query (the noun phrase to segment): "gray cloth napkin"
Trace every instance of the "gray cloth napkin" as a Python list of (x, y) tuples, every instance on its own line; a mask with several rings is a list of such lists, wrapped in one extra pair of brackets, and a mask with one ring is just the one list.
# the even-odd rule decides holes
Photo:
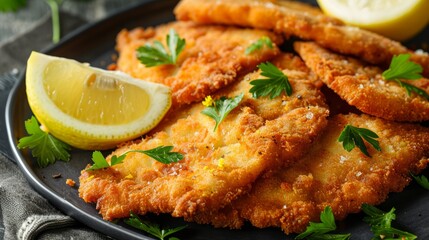
[[(70, 217), (63, 214), (52, 206), (49, 202), (32, 189), (14, 162), (8, 144), (3, 140), (0, 144), (0, 239), (9, 240), (54, 239), (110, 239), (110, 238), (94, 231), (76, 221)], [(0, 13), (0, 112), (0, 116), (4, 116), (4, 107), (7, 95), (16, 80), (17, 76), (23, 73), (28, 57), (33, 50), (40, 51), (53, 45), (51, 39), (52, 35), (50, 9), (44, 0), (28, 0), (25, 8), (13, 13)], [(129, 5), (145, 0), (64, 0), (61, 6), (61, 17), (60, 15), (62, 37), (85, 24), (102, 18)], [(0, 121), (0, 133), (5, 139), (5, 121), (4, 117)]]
[(95, 232), (80, 224), (71, 218), (64, 215), (49, 204), (47, 200), (42, 197), (31, 188), (18, 167), (2, 154), (0, 154), (0, 235), (5, 240), (13, 240), (17, 239), (21, 240), (40, 239), (46, 240), (57, 239), (110, 239), (99, 233)]

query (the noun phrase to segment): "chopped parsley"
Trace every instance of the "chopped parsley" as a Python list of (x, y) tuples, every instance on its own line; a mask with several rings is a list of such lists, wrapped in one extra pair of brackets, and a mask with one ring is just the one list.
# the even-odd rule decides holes
[(388, 69), (382, 73), (383, 78), (388, 81), (393, 81), (398, 83), (402, 87), (406, 89), (408, 95), (410, 96), (412, 92), (413, 92), (429, 100), (429, 95), (424, 90), (400, 80), (404, 79), (411, 80), (422, 79), (422, 73), (423, 69), (420, 65), (408, 60), (412, 56), (409, 54), (400, 54), (393, 57), (391, 61), (389, 69)]
[(169, 54), (160, 41), (154, 41), (153, 45), (147, 44), (138, 48), (137, 51), (137, 57), (141, 63), (145, 65), (146, 67), (150, 67), (168, 64), (176, 64), (177, 59), (179, 54), (181, 53), (184, 48), (186, 43), (185, 39), (179, 37), (179, 36), (174, 29), (170, 29), (170, 31), (166, 38), (166, 43), (168, 47), (170, 54)]
[(110, 167), (120, 163), (125, 159), (126, 155), (124, 154), (119, 157), (118, 157), (115, 155), (113, 155), (111, 159), (111, 161), (110, 165), (100, 151), (94, 151), (92, 155), (92, 160), (94, 163), (91, 167), (86, 170), (96, 170)]
[(242, 99), (244, 95), (242, 92), (241, 94), (235, 97), (231, 98), (221, 97), (220, 99), (216, 100), (212, 100), (210, 96), (206, 98), (204, 102), (203, 100), (203, 105), (207, 106), (206, 107), (201, 113), (205, 115), (214, 119), (216, 124), (213, 131), (217, 131), (216, 130), (218, 126), (232, 110), (238, 106)]
[(30, 119), (25, 121), (25, 129), (29, 135), (19, 139), (17, 147), (21, 149), (28, 148), (32, 151), (32, 156), (36, 158), (37, 162), (40, 167), (45, 167), (56, 162), (56, 160), (69, 161), (70, 157), (69, 151), (71, 150), (71, 147), (67, 144), (59, 140), (50, 134), (46, 132), (42, 131), (36, 118), (33, 115)]
[(429, 182), (428, 178), (423, 175), (419, 176), (418, 176), (411, 174), (411, 176), (415, 179), (418, 184), (427, 190), (429, 190)]
[(396, 218), (395, 212), (395, 208), (392, 208), (389, 212), (385, 212), (375, 207), (368, 204), (364, 204), (360, 207), (367, 216), (363, 220), (370, 225), (372, 231), (374, 235), (373, 240), (391, 239), (395, 239), (412, 240), (418, 238), (414, 234), (394, 228), (391, 225), (392, 221)]
[(378, 136), (378, 135), (372, 131), (368, 129), (355, 127), (351, 125), (347, 124), (341, 133), (338, 139), (338, 141), (343, 143), (343, 147), (346, 151), (350, 152), (356, 145), (366, 156), (370, 157), (370, 155), (367, 150), (366, 146), (363, 140), (364, 139), (370, 144), (378, 151), (382, 151), (379, 145), (379, 142), (375, 139), (379, 137)]
[(266, 36), (263, 36), (255, 42), (251, 44), (251, 45), (246, 48), (245, 53), (247, 56), (255, 51), (262, 49), (265, 45), (266, 46), (271, 49), (273, 49), (273, 44), (270, 38)]
[(116, 155), (112, 155), (110, 165), (100, 151), (93, 152), (92, 159), (94, 163), (91, 167), (86, 170), (96, 170), (110, 167), (121, 163), (125, 158), (127, 154), (133, 152), (142, 153), (154, 159), (159, 162), (166, 164), (177, 162), (183, 159), (184, 157), (183, 155), (177, 152), (172, 152), (173, 146), (160, 146), (155, 148), (147, 150), (131, 150), (124, 153), (118, 157)]
[(179, 161), (183, 159), (185, 157), (180, 153), (176, 152), (172, 152), (173, 146), (160, 146), (155, 148), (147, 150), (132, 150), (127, 152), (127, 153), (134, 152), (143, 153), (159, 162), (166, 164), (174, 163)]
[(255, 99), (257, 98), (270, 95), (271, 100), (272, 99), (280, 95), (284, 91), (289, 97), (292, 93), (292, 88), (288, 80), (288, 78), (283, 72), (270, 62), (262, 63), (257, 67), (261, 70), (261, 75), (267, 77), (266, 79), (257, 79), (250, 82), (253, 87), (249, 91)]
[(336, 230), (336, 226), (334, 216), (331, 208), (332, 207), (328, 206), (321, 212), (320, 217), (321, 223), (310, 222), (307, 227), (306, 231), (298, 235), (295, 239), (321, 240), (346, 240), (350, 238), (350, 234), (332, 234), (328, 232)]
[[(166, 240), (168, 236), (172, 235), (173, 234), (186, 228), (188, 226), (182, 226), (170, 229), (161, 229), (159, 225), (152, 223), (148, 221), (142, 221), (138, 216), (131, 212), (130, 214), (130, 218), (126, 219), (125, 223), (133, 227), (144, 231), (156, 237), (160, 240)], [(178, 238), (174, 237), (170, 237), (169, 240), (179, 240)]]

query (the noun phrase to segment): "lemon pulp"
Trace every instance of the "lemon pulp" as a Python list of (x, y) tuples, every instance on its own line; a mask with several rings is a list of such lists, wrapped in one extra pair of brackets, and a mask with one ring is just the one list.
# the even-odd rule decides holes
[(426, 26), (429, 21), (429, 15), (427, 12), (429, 8), (429, 1), (425, 0), (317, 0), (319, 5), (326, 14), (337, 18), (348, 24), (360, 27), (372, 31), (399, 41), (404, 41), (414, 36)]
[[(137, 86), (127, 83), (118, 81), (118, 79), (95, 72), (81, 66), (62, 61), (53, 61), (47, 65), (44, 74), (44, 87), (49, 97), (55, 104), (60, 109), (67, 114), (88, 123), (109, 125), (122, 124), (135, 120), (147, 113), (150, 99), (145, 90)], [(64, 82), (67, 82), (67, 88), (64, 87)], [(58, 76), (62, 78), (58, 82)]]

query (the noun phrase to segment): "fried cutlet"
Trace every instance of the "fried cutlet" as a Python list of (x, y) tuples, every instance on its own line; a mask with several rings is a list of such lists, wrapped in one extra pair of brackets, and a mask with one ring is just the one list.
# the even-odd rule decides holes
[[(416, 174), (426, 167), (429, 155), (429, 129), (416, 124), (402, 123), (393, 122), (365, 115), (348, 114), (335, 116), (330, 119), (325, 132), (308, 151), (303, 158), (290, 167), (284, 167), (270, 174), (266, 174), (258, 179), (253, 186), (251, 192), (241, 197), (220, 211), (196, 215), (192, 220), (202, 223), (210, 223), (218, 227), (226, 227), (239, 228), (245, 220), (249, 220), (255, 227), (281, 227), (286, 234), (303, 232), (310, 221), (318, 222), (321, 211), (327, 206), (331, 206), (336, 219), (340, 220), (345, 218), (348, 214), (359, 212), (361, 205), (365, 203), (374, 205), (379, 204), (387, 198), (389, 192), (400, 192), (411, 181), (410, 172)], [(370, 129), (378, 134), (381, 148), (380, 153), (367, 144), (371, 158), (364, 155), (357, 147), (350, 152), (344, 150), (341, 143), (337, 140), (341, 132), (347, 124), (358, 127)]]
[(281, 0), (242, 0), (238, 1), (222, 0), (182, 0), (177, 6), (175, 10), (176, 17), (180, 20), (189, 20), (200, 23), (209, 24), (218, 24), (235, 25), (262, 29), (266, 29), (289, 36), (295, 36), (305, 40), (312, 40), (327, 48), (340, 53), (357, 56), (373, 64), (377, 64), (388, 66), (392, 57), (402, 53), (412, 53), (411, 60), (423, 66), (425, 76), (429, 76), (429, 55), (426, 53), (416, 53), (409, 50), (398, 42), (389, 39), (380, 35), (364, 30), (355, 27), (347, 26), (338, 20), (329, 17), (322, 14), (318, 8), (303, 3)]
[[(164, 84), (172, 88), (174, 106), (200, 101), (206, 96), (233, 82), (243, 75), (252, 71), (260, 63), (271, 59), (279, 53), (277, 46), (283, 42), (281, 37), (265, 30), (241, 29), (233, 27), (217, 26), (205, 26), (187, 22), (174, 22), (151, 28), (137, 28), (130, 31), (122, 29), (117, 38), (117, 49), (119, 53), (117, 64), (117, 69), (140, 79)], [(158, 41), (164, 44), (170, 29), (174, 29), (180, 37), (186, 40), (185, 48), (178, 58), (178, 63), (153, 67), (146, 67), (137, 59), (136, 50), (143, 45)], [(273, 48), (265, 47), (246, 55), (245, 49), (262, 37), (269, 37), (273, 43)]]
[[(390, 120), (415, 122), (429, 120), (429, 101), (423, 97), (414, 93), (408, 95), (407, 90), (395, 82), (389, 81), (385, 81), (382, 76), (383, 69), (369, 65), (361, 61), (334, 53), (327, 50), (312, 42), (294, 42), (295, 49), (308, 65), (325, 84), (351, 105), (368, 114)], [(420, 88), (429, 93), (429, 79), (424, 79), (406, 81), (408, 83)]]
[(238, 107), (231, 111), (214, 132), (215, 121), (200, 112), (205, 108), (201, 103), (191, 105), (179, 114), (170, 116), (153, 134), (144, 138), (140, 142), (128, 143), (111, 154), (118, 155), (133, 149), (149, 149), (161, 146), (174, 146), (174, 150), (183, 154), (185, 158), (176, 164), (162, 164), (142, 154), (129, 152), (123, 163), (103, 170), (93, 171), (83, 170), (80, 179), (79, 195), (87, 202), (97, 203), (97, 207), (104, 219), (110, 220), (129, 216), (130, 210), (141, 215), (148, 212), (161, 213), (170, 213), (174, 216), (192, 217), (196, 213), (203, 213), (221, 208), (250, 190), (251, 184), (264, 172), (282, 165), (288, 166), (301, 157), (327, 124), (328, 110), (323, 96), (311, 78), (308, 70), (299, 58), (289, 55), (275, 62), (282, 66), (291, 67), (283, 71), (288, 77), (293, 90), (291, 97), (283, 94), (273, 99), (269, 97), (252, 98), (250, 80), (263, 78), (258, 71), (246, 75), (238, 82), (224, 89), (213, 96), (214, 100), (224, 96), (231, 98), (243, 93), (243, 98)]

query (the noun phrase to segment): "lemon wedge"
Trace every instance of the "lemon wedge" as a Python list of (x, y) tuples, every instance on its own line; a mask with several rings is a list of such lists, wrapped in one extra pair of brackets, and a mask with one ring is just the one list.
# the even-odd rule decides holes
[(135, 79), (121, 72), (108, 71), (91, 67), (87, 64), (83, 64), (73, 60), (45, 55), (33, 51), (28, 60), (26, 75), (26, 89), (29, 105), (35, 116), (47, 131), (59, 139), (77, 148), (89, 150), (108, 149), (116, 146), (120, 143), (140, 136), (156, 126), (171, 106), (171, 89), (163, 85)]
[(337, 18), (348, 24), (360, 27), (383, 35), (398, 41), (403, 41), (409, 39), (415, 35), (425, 27), (429, 21), (429, 0), (317, 0), (318, 4), (326, 14)]

